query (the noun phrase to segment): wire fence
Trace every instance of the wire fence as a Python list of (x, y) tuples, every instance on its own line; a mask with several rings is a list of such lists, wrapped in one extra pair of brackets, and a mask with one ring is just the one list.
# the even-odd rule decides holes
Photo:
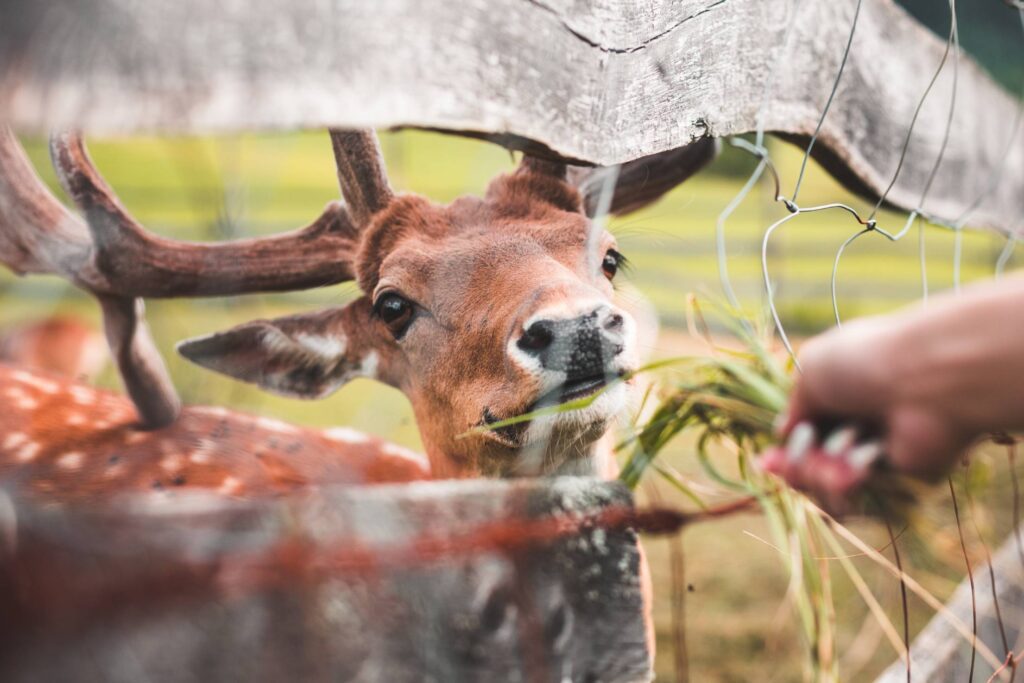
[[(896, 242), (905, 237), (916, 222), (919, 228), (919, 249), (922, 279), (921, 298), (928, 299), (924, 225), (953, 231), (956, 239), (953, 257), (953, 287), (959, 290), (962, 259), (962, 231), (976, 208), (999, 183), (1010, 151), (1017, 141), (1024, 111), (1024, 85), (1019, 93), (1021, 100), (1015, 119), (1007, 124), (1007, 140), (1003, 160), (993, 171), (986, 190), (977, 196), (966, 210), (952, 222), (928, 214), (923, 208), (944, 155), (951, 134), (957, 95), (960, 49), (955, 0), (950, 0), (950, 27), (945, 50), (908, 124), (898, 163), (885, 191), (866, 215), (842, 201), (803, 207), (797, 202), (809, 161), (842, 79), (860, 18), (861, 1), (853, 9), (848, 36), (835, 80), (814, 132), (805, 150), (791, 196), (782, 193), (782, 182), (765, 144), (763, 118), (759, 116), (758, 130), (753, 144), (741, 138), (730, 139), (728, 143), (758, 159), (758, 165), (741, 190), (719, 215), (716, 229), (720, 280), (723, 293), (735, 307), (742, 308), (729, 278), (726, 239), (726, 227), (730, 216), (767, 171), (775, 201), (783, 205), (789, 214), (765, 228), (761, 249), (761, 263), (764, 288), (769, 308), (780, 338), (796, 363), (796, 356), (779, 314), (769, 268), (769, 240), (774, 232), (800, 215), (826, 211), (844, 211), (859, 228), (840, 245), (835, 254), (830, 284), (831, 300), (836, 324), (841, 325), (836, 283), (841, 259), (846, 249), (863, 236), (876, 233), (890, 242)], [(877, 216), (898, 179), (911, 148), (919, 115), (937, 80), (950, 62), (953, 75), (953, 82), (942, 143), (920, 195), (917, 208), (907, 214), (904, 224), (898, 228), (880, 226)], [(1011, 256), (1018, 237), (1013, 233), (1006, 236), (1006, 243), (997, 261), (996, 274), (1000, 274)], [(787, 16), (787, 27), (779, 60), (789, 51), (795, 22), (792, 16)], [(765, 87), (765, 101), (775, 86), (776, 66)], [(799, 1), (790, 6), (793, 13), (799, 12)], [(1018, 17), (1024, 31), (1024, 15), (1018, 11)]]

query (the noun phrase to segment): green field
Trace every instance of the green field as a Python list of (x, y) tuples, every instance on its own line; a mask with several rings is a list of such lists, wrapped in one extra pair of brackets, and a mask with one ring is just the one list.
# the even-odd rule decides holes
[[(130, 210), (155, 233), (181, 238), (207, 240), (269, 233), (307, 224), (338, 194), (330, 146), (324, 133), (213, 139), (134, 139), (94, 142), (89, 146), (98, 165)], [(775, 551), (754, 537), (768, 538), (760, 520), (752, 517), (708, 525), (686, 533), (687, 628), (692, 681), (800, 680), (802, 651), (789, 613), (782, 606), (787, 580)], [(228, 405), (315, 426), (350, 425), (415, 448), (420, 444), (408, 404), (399, 392), (368, 381), (357, 381), (326, 401), (310, 404), (272, 397), (186, 365), (171, 350), (177, 341), (247, 320), (344, 302), (354, 295), (353, 285), (285, 295), (256, 295), (224, 300), (150, 301), (147, 316), (186, 402)], [(665, 328), (681, 327), (688, 291), (719, 292), (714, 237), (717, 216), (744, 182), (736, 169), (753, 169), (754, 161), (734, 151), (649, 210), (610, 222), (633, 266), (626, 278), (654, 304)], [(833, 321), (829, 282), (836, 247), (858, 228), (844, 213), (802, 215), (776, 233), (770, 248), (770, 269), (787, 329), (799, 336), (826, 328)], [(405, 132), (382, 136), (392, 182), (399, 190), (420, 192), (442, 202), (464, 193), (480, 193), (493, 174), (513, 168), (509, 153), (490, 144), (425, 133)], [(840, 268), (837, 289), (842, 314), (847, 317), (894, 309), (918, 299), (922, 290), (917, 235), (915, 230), (897, 245), (870, 234), (848, 250)], [(750, 311), (762, 309), (761, 237), (766, 227), (784, 214), (762, 186), (735, 212), (727, 227), (730, 272), (734, 286)], [(72, 311), (95, 320), (98, 313), (87, 298), (53, 277), (17, 279), (5, 272), (0, 275), (0, 326), (58, 311)], [(847, 583), (836, 581), (840, 629), (854, 680), (865, 680), (893, 657)], [(672, 635), (666, 541), (649, 544), (655, 569), (660, 648), (659, 671), (664, 681), (672, 678)], [(927, 281), (932, 292), (952, 286), (954, 236), (944, 229), (926, 227)], [(991, 276), (1003, 239), (984, 233), (967, 233), (963, 240), (963, 282)], [(801, 193), (801, 204), (841, 200), (863, 208), (866, 203), (845, 193), (814, 166)], [(946, 553), (948, 563), (925, 560), (927, 586), (946, 596), (956, 581), (956, 554)], [(886, 608), (897, 614), (897, 585), (859, 561)], [(798, 151), (780, 144), (773, 151), (788, 194), (800, 159)], [(667, 455), (683, 471), (694, 471), (689, 443), (681, 439)], [(30, 155), (52, 185), (44, 144), (27, 140)], [(670, 355), (677, 349), (678, 332), (655, 345), (654, 354)], [(904, 223), (900, 215), (884, 213), (881, 224), (895, 230)], [(1006, 531), (1006, 518), (996, 514), (991, 539)], [(914, 603), (915, 629), (928, 615)], [(873, 541), (881, 539), (876, 528), (860, 529)], [(101, 382), (116, 387), (116, 379), (109, 370)], [(1006, 493), (1001, 483), (993, 500)]]

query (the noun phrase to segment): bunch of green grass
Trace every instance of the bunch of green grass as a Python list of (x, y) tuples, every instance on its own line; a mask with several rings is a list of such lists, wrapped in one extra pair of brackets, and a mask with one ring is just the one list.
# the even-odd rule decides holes
[[(662, 363), (675, 365), (682, 375), (682, 379), (662, 389), (661, 401), (649, 419), (618, 447), (620, 451), (630, 451), (620, 478), (631, 488), (635, 488), (650, 467), (679, 487), (681, 482), (658, 463), (658, 455), (675, 437), (684, 432), (696, 433), (696, 455), (703, 470), (715, 482), (730, 489), (754, 495), (778, 488), (778, 481), (753, 474), (751, 464), (753, 457), (776, 442), (775, 425), (786, 404), (792, 385), (793, 363), (783, 363), (769, 349), (768, 328), (747, 319), (722, 304), (710, 302), (715, 320), (740, 341), (739, 351), (714, 345), (700, 301), (692, 294), (688, 300), (688, 317), (691, 333), (705, 337), (712, 351), (711, 355), (675, 359)], [(863, 490), (861, 512), (901, 526), (910, 523), (920, 484), (885, 470), (881, 463)], [(739, 479), (731, 479), (723, 475), (712, 459), (710, 446), (727, 444), (736, 454)], [(694, 499), (692, 490), (686, 489), (687, 495)]]
[[(696, 433), (696, 457), (707, 476), (725, 489), (755, 498), (769, 523), (775, 547), (779, 549), (791, 578), (787, 595), (794, 605), (808, 649), (808, 668), (813, 680), (838, 680), (839, 675), (835, 631), (835, 618), (829, 562), (819, 559), (828, 554), (835, 540), (806, 504), (803, 496), (781, 485), (776, 478), (763, 474), (752, 464), (754, 456), (775, 441), (774, 424), (786, 404), (792, 384), (790, 370), (769, 351), (763, 328), (719, 307), (721, 323), (743, 343), (740, 351), (712, 347), (715, 355), (681, 358), (673, 363), (683, 377), (663, 389), (659, 404), (637, 431), (618, 446), (629, 454), (620, 477), (625, 484), (633, 489), (651, 469), (702, 507), (706, 504), (678, 473), (659, 462), (658, 456), (673, 439), (686, 432)], [(735, 456), (737, 476), (726, 475), (715, 461), (712, 446), (724, 444)], [(711, 339), (697, 298), (690, 296), (688, 310), (691, 330)]]

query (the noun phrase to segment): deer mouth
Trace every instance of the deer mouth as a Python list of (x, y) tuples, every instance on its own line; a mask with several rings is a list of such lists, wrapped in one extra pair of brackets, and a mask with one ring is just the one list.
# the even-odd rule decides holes
[(623, 369), (613, 373), (604, 373), (566, 379), (561, 385), (543, 395), (530, 407), (530, 411), (547, 407), (563, 404), (595, 395), (603, 389), (612, 381), (619, 379), (626, 373)]
[(510, 448), (518, 448), (522, 446), (525, 440), (526, 432), (529, 427), (529, 422), (524, 422), (498, 427), (492, 427), (490, 426), (501, 421), (501, 418), (493, 414), (489, 408), (485, 406), (481, 420), (478, 426), (488, 428), (486, 434), (493, 440), (497, 441), (503, 445)]
[[(535, 411), (565, 404), (578, 400), (594, 396), (611, 384), (627, 374), (626, 370), (570, 378), (546, 393), (527, 407), (521, 414), (526, 415)], [(518, 448), (523, 446), (526, 440), (527, 432), (532, 422), (532, 417), (501, 426), (492, 426), (507, 420), (494, 414), (489, 407), (485, 407), (481, 418), (477, 426), (485, 428), (489, 438), (511, 448)]]

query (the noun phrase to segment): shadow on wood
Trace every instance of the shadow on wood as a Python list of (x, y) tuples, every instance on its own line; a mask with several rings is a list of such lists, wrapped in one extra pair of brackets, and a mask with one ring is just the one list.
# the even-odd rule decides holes
[[(256, 6), (188, 0), (172, 3), (141, 3), (130, 0), (12, 0), (0, 29), (0, 117), (25, 132), (80, 126), (95, 134), (145, 131), (198, 132), (308, 128), (412, 126), (462, 132), (510, 146), (605, 166), (682, 147), (702, 137), (718, 137), (763, 129), (803, 141), (814, 132), (837, 75), (856, 5), (825, 0), (784, 0), (596, 0), (590, 3), (528, 0), (402, 1), (369, 4), (358, 0), (273, 0)], [(887, 200), (951, 222), (969, 212), (970, 224), (1016, 232), (1024, 209), (1024, 145), (1019, 144), (1019, 102), (998, 87), (969, 57), (961, 56), (956, 71), (951, 57), (922, 105), (906, 160)], [(889, 0), (864, 0), (845, 72), (814, 151), (832, 174), (863, 194), (880, 197), (895, 174), (910, 123), (942, 59), (946, 45)], [(945, 135), (955, 80), (956, 102), (948, 145), (923, 207), (918, 206)], [(783, 49), (791, 25), (792, 44)], [(1007, 21), (1018, 20), (1008, 7)]]

